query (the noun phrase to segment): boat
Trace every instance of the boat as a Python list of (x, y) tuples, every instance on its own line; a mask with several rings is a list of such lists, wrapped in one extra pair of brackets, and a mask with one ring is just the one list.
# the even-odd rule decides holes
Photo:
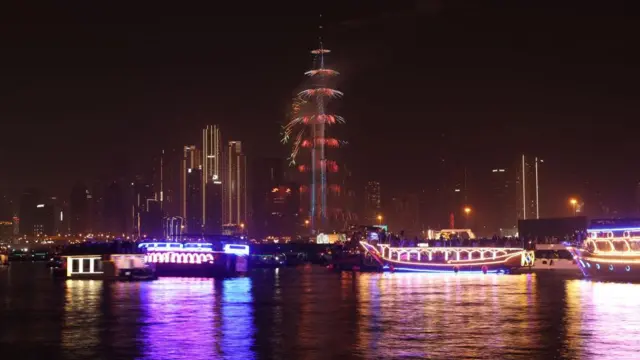
[(153, 280), (157, 279), (156, 273), (154, 268), (147, 265), (142, 254), (89, 254), (85, 255), (64, 255), (60, 257), (62, 265), (59, 267), (52, 267), (52, 273), (54, 277), (68, 279), (112, 280), (136, 281), (143, 280)]
[(577, 262), (567, 247), (563, 244), (536, 244), (535, 249), (535, 259), (534, 264), (531, 270), (534, 271), (552, 271), (572, 273), (573, 272), (580, 273)]
[(139, 249), (144, 252), (143, 257), (145, 263), (151, 265), (160, 276), (216, 277), (229, 277), (247, 273), (250, 253), (250, 245), (242, 244), (232, 244), (193, 242), (145, 242), (138, 245)]
[(577, 246), (567, 246), (576, 259), (578, 267), (586, 278), (601, 280), (613, 280), (640, 281), (640, 220), (619, 219), (621, 220), (593, 220), (590, 227), (587, 231), (588, 237)]
[(440, 273), (445, 272), (456, 273), (460, 272), (465, 273), (469, 272), (488, 273), (510, 273), (520, 268), (533, 266), (535, 259), (535, 252), (519, 248), (484, 247), (430, 247), (426, 244), (419, 244), (415, 247), (394, 247), (389, 244), (377, 244), (361, 241), (360, 244), (365, 251), (365, 258), (369, 257), (378, 264), (384, 270), (395, 271)]

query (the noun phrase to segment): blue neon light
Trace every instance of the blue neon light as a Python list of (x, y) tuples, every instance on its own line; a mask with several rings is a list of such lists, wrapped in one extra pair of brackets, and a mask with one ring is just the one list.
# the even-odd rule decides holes
[[(447, 273), (454, 274), (456, 273), (452, 270), (442, 270), (420, 269), (406, 268), (400, 267), (393, 268), (397, 271), (417, 272), (430, 273)], [(458, 273), (471, 274), (482, 274), (484, 273), (480, 270), (469, 271), (467, 270), (459, 270)], [(494, 270), (490, 271), (487, 271), (487, 273), (498, 273), (501, 271), (499, 270)], [(389, 269), (386, 265), (384, 269)]]
[(621, 227), (619, 228), (597, 229), (587, 229), (587, 232), (593, 233), (604, 232), (625, 231), (640, 231), (640, 227)]
[(142, 243), (138, 245), (138, 248), (145, 248), (149, 251), (173, 251), (196, 252), (213, 252), (212, 245), (211, 243), (189, 243), (185, 244), (177, 243), (165, 243), (159, 242), (157, 243)]
[(223, 249), (225, 253), (230, 254), (234, 254), (240, 256), (248, 256), (250, 251), (248, 245), (226, 244)]

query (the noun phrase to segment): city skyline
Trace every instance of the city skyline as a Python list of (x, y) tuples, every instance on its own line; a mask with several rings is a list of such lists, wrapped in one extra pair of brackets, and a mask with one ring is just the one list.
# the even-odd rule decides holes
[[(546, 4), (536, 8), (513, 4), (508, 12), (489, 4), (472, 7), (471, 2), (455, 1), (431, 8), (400, 4), (391, 9), (372, 5), (370, 9), (329, 9), (323, 19), (323, 43), (332, 48), (332, 63), (341, 74), (337, 84), (346, 97), (335, 108), (349, 123), (336, 129), (336, 138), (350, 142), (339, 154), (341, 164), (350, 169), (352, 189), (341, 189), (363, 202), (364, 183), (377, 178), (383, 190), (383, 211), (392, 199), (419, 193), (433, 209), (435, 203), (455, 202), (444, 216), (427, 211), (429, 222), (446, 223), (448, 214), (458, 212), (466, 203), (476, 209), (474, 220), (479, 221), (493, 206), (485, 193), (492, 185), (491, 169), (505, 168), (523, 154), (544, 159), (536, 210), (540, 217), (567, 215), (572, 211), (566, 199), (580, 197), (586, 214), (633, 215), (638, 207), (635, 194), (640, 172), (634, 165), (631, 134), (624, 125), (636, 117), (634, 78), (639, 75), (637, 70), (623, 66), (627, 74), (611, 68), (610, 64), (629, 64), (623, 44), (629, 32), (622, 31), (616, 20), (625, 16), (615, 7), (592, 8), (586, 5), (573, 14), (568, 7), (553, 7), (573, 22), (572, 28), (546, 14)], [(308, 70), (309, 59), (304, 56), (318, 41), (318, 14), (305, 11), (306, 15), (268, 26), (251, 16), (182, 34), (162, 22), (144, 31), (149, 40), (140, 44), (140, 50), (112, 50), (119, 62), (111, 62), (87, 52), (80, 66), (77, 48), (60, 49), (61, 63), (27, 61), (44, 50), (49, 37), (39, 39), (27, 30), (19, 34), (28, 45), (26, 52), (11, 52), (0, 66), (13, 70), (0, 86), (16, 85), (3, 105), (7, 135), (0, 147), (6, 155), (0, 189), (17, 201), (26, 188), (37, 188), (49, 195), (67, 198), (73, 184), (80, 180), (93, 192), (94, 183), (106, 184), (147, 174), (162, 148), (167, 151), (163, 168), (176, 167), (169, 150), (200, 142), (198, 133), (216, 123), (229, 139), (241, 142), (246, 159), (285, 158), (288, 148), (277, 141), (292, 98), (302, 86), (300, 74)], [(108, 49), (109, 41), (131, 35), (127, 29), (105, 32), (99, 27), (84, 24), (81, 31), (66, 35), (78, 44), (94, 39), (98, 54)], [(604, 42), (587, 26), (591, 15), (600, 14), (609, 26), (604, 37), (622, 39), (618, 42)], [(159, 200), (163, 210), (172, 211), (184, 194), (161, 190)], [(459, 185), (463, 170), (466, 174), (466, 198), (446, 200), (454, 196), (444, 188)], [(150, 57), (166, 48), (184, 55), (179, 58)], [(264, 53), (260, 67), (246, 66), (254, 53)], [(198, 44), (212, 35), (218, 43), (215, 51)], [(562, 40), (575, 46), (576, 53), (565, 53), (557, 42)], [(497, 37), (491, 23), (511, 30)], [(250, 41), (256, 46), (249, 51), (234, 45)], [(248, 99), (244, 92), (249, 89), (263, 95)], [(523, 13), (531, 13), (548, 21), (533, 21)], [(514, 51), (511, 42), (528, 38)], [(603, 140), (614, 141), (616, 146), (598, 146)], [(474, 11), (487, 18), (492, 21), (477, 21)], [(608, 51), (590, 54), (595, 45)], [(199, 192), (204, 205), (207, 191), (206, 187)], [(161, 77), (153, 70), (161, 67), (167, 75)], [(206, 211), (203, 206), (200, 223), (206, 223)], [(117, 76), (102, 76), (104, 67)], [(87, 86), (86, 74), (98, 85)], [(473, 24), (474, 32), (467, 31), (462, 24)], [(23, 20), (20, 26), (29, 28), (30, 20)], [(279, 30), (300, 29), (296, 34)], [(177, 182), (167, 176), (162, 183)], [(446, 175), (434, 176), (444, 167)], [(224, 43), (225, 35), (236, 40)], [(605, 89), (616, 89), (616, 96)]]

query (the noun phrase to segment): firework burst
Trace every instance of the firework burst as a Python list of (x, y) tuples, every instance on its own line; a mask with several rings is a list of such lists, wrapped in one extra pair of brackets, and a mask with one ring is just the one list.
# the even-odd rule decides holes
[[(340, 172), (340, 167), (336, 162), (328, 157), (334, 149), (342, 147), (346, 142), (330, 136), (327, 131), (333, 124), (341, 124), (346, 121), (339, 115), (326, 113), (330, 100), (344, 96), (342, 92), (332, 88), (333, 79), (340, 74), (336, 70), (324, 68), (324, 55), (331, 52), (320, 44), (320, 48), (312, 51), (315, 68), (304, 73), (309, 78), (310, 86), (296, 95), (292, 102), (288, 117), (288, 122), (282, 126), (282, 143), (290, 145), (291, 149), (289, 160), (291, 166), (295, 166), (299, 172), (307, 174), (309, 183), (301, 186), (301, 192), (306, 192), (309, 197), (309, 205), (301, 205), (309, 209), (310, 229), (316, 229), (316, 220), (320, 221), (320, 227), (324, 227), (331, 212), (335, 213), (337, 208), (328, 206), (328, 202), (333, 203), (335, 196), (339, 195), (340, 187), (335, 184), (330, 184), (335, 175), (326, 176)], [(304, 154), (304, 161), (297, 161), (300, 154)]]

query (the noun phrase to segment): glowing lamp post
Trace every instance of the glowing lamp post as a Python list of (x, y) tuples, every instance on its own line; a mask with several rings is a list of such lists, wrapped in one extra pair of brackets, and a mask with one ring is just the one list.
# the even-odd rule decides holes
[(243, 223), (240, 224), (241, 233), (244, 234), (245, 228), (245, 224)]
[(308, 227), (310, 222), (307, 218), (305, 221), (304, 219), (304, 223), (305, 227)]
[(465, 215), (465, 222), (467, 229), (469, 226), (469, 217), (472, 211), (472, 209), (468, 206), (467, 206), (463, 208), (463, 211)]
[(569, 202), (573, 209), (573, 215), (575, 218), (577, 211), (577, 203), (578, 203), (577, 199), (573, 198), (572, 197), (569, 201)]
[(383, 219), (382, 215), (377, 215), (378, 225), (382, 225), (382, 219)]

